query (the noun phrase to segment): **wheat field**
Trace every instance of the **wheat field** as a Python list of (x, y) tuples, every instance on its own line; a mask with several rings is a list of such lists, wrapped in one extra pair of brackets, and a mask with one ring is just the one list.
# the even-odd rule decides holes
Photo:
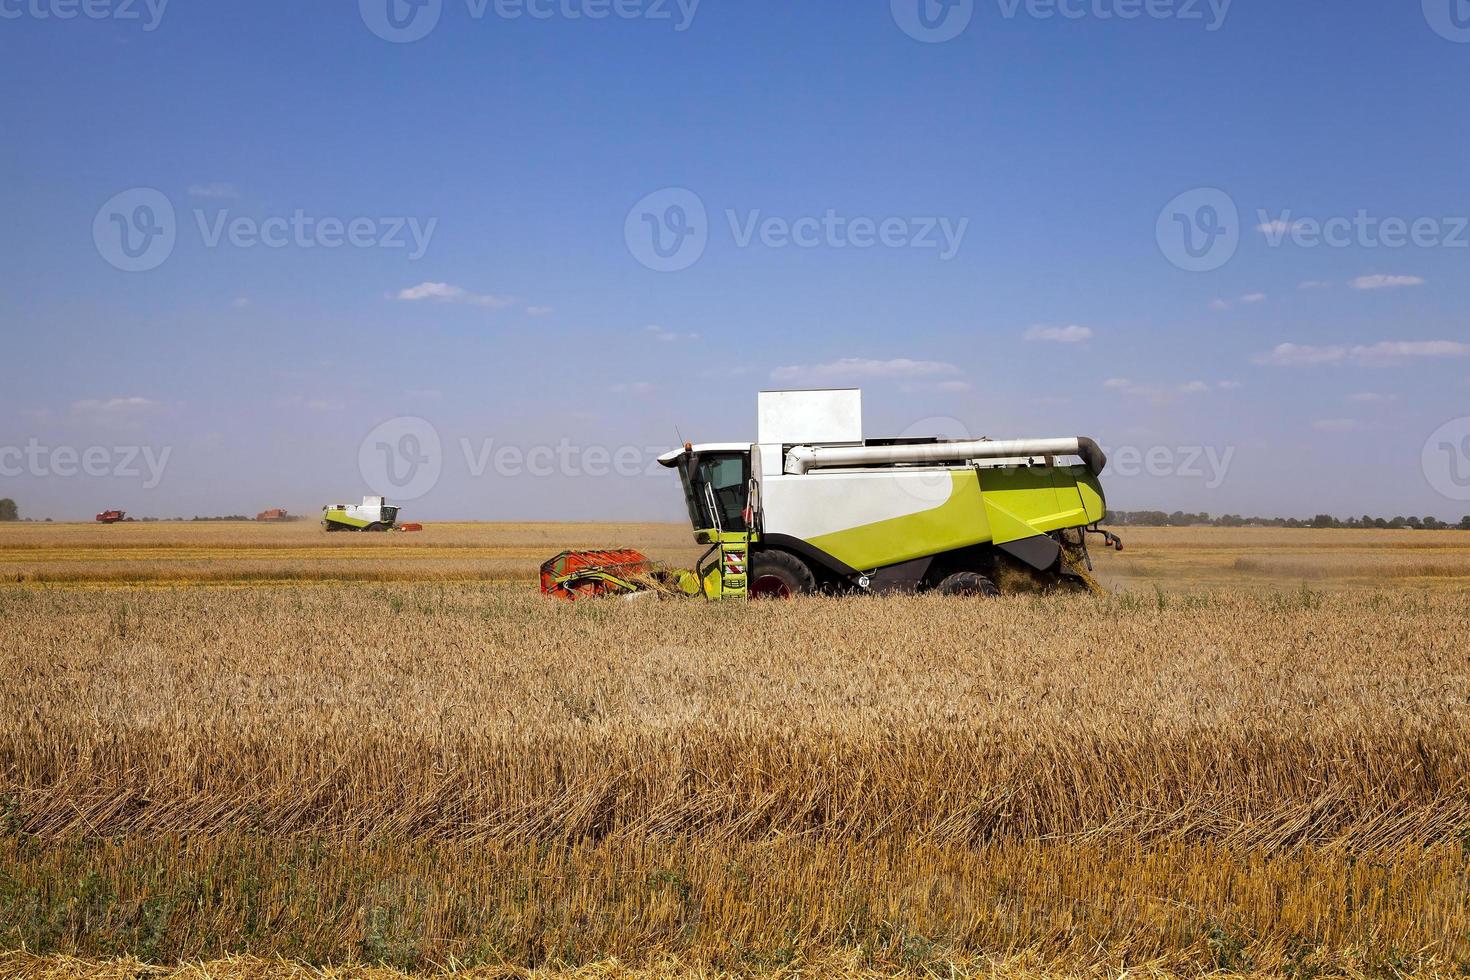
[(1081, 975), (1445, 975), (1470, 968), (1470, 536), (1452, 532), (1133, 530), (1123, 555), (1097, 556), (1110, 596), (822, 598), (741, 606), (655, 599), (555, 604), (534, 594), (537, 561), (567, 546), (636, 545), (675, 562), (693, 557), (686, 530), (658, 526), (434, 525), (421, 535), (328, 536), (307, 525), (0, 526), (0, 949), (0, 976), (484, 975), (565, 977)]

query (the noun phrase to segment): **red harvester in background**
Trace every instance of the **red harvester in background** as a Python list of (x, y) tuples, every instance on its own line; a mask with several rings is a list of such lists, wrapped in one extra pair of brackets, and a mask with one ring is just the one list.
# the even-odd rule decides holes
[(125, 517), (125, 512), (120, 510), (108, 510), (97, 514), (95, 518), (96, 522), (104, 524), (114, 524), (123, 521)]

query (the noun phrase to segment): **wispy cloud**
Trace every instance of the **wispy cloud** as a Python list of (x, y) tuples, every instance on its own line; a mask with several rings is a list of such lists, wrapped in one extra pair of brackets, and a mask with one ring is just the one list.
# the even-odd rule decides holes
[(554, 312), (554, 308), (547, 306), (539, 306), (533, 305), (526, 308), (525, 312), (529, 315), (535, 317), (541, 317), (549, 315)]
[(1355, 393), (1349, 396), (1349, 400), (1353, 402), (1367, 404), (1382, 404), (1392, 402), (1397, 400), (1397, 395), (1366, 391)]
[(651, 324), (645, 327), (645, 332), (658, 341), (670, 343), (687, 340), (699, 340), (699, 333), (683, 333), (669, 329), (657, 324)]
[(1358, 277), (1349, 281), (1349, 286), (1356, 290), (1371, 290), (1412, 287), (1424, 285), (1426, 280), (1418, 276), (1373, 274)]
[(236, 310), (245, 310), (251, 306), (251, 300), (247, 297), (238, 297), (232, 301), (232, 308)]
[(192, 184), (188, 189), (189, 196), (202, 199), (238, 199), (240, 195), (234, 184), (222, 182)]
[(844, 358), (836, 361), (813, 365), (798, 365), (779, 367), (771, 372), (772, 380), (783, 382), (834, 382), (845, 381), (930, 378), (959, 374), (961, 369), (949, 363), (901, 358), (887, 360)]
[(1217, 383), (1217, 388), (1224, 391), (1228, 391), (1239, 390), (1245, 386), (1240, 382), (1233, 380), (1225, 380)]
[(1361, 365), (1374, 365), (1389, 364), (1414, 359), (1463, 357), (1470, 356), (1470, 344), (1452, 341), (1384, 341), (1369, 345), (1338, 345), (1318, 346), (1284, 343), (1255, 359), (1257, 363), (1275, 366), (1308, 366), (1324, 364), (1354, 363)]
[(1291, 221), (1280, 219), (1274, 219), (1257, 225), (1256, 230), (1267, 237), (1279, 240), (1282, 237), (1303, 226), (1305, 222), (1299, 221)]
[(395, 297), (401, 301), (428, 301), (476, 306), (490, 308), (502, 308), (515, 302), (511, 298), (487, 294), (478, 294), (457, 286), (442, 282), (426, 282), (401, 290)]
[(1218, 298), (1211, 301), (1210, 308), (1219, 311), (1225, 311), (1231, 309), (1235, 304), (1250, 305), (1262, 303), (1268, 299), (1267, 293), (1259, 292), (1253, 292), (1234, 299)]
[(1033, 342), (1049, 342), (1071, 344), (1082, 343), (1094, 338), (1094, 332), (1090, 327), (1079, 325), (1054, 326), (1042, 324), (1037, 324), (1028, 328), (1023, 335), (1025, 340)]
[(111, 428), (125, 429), (138, 427), (145, 421), (163, 410), (165, 406), (160, 402), (140, 396), (130, 396), (105, 399), (85, 399), (72, 402), (69, 408), (70, 418), (75, 422)]
[[(1153, 383), (1140, 383), (1124, 377), (1107, 378), (1103, 383), (1104, 387), (1132, 396), (1148, 399), (1156, 403), (1165, 403), (1176, 397), (1201, 394), (1212, 390), (1212, 385), (1200, 380), (1192, 380), (1174, 385)], [(1228, 385), (1236, 385), (1236, 382), (1221, 382), (1218, 387), (1224, 388)]]

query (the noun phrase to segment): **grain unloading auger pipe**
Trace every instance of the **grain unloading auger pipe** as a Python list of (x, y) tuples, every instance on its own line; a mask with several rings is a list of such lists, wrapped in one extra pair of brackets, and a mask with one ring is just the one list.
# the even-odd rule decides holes
[(1094, 475), (1099, 475), (1106, 466), (1106, 456), (1094, 440), (1087, 437), (1067, 438), (963, 441), (884, 446), (795, 446), (786, 454), (784, 470), (787, 474), (803, 475), (814, 469), (902, 464), (933, 464), (984, 459), (1004, 459), (1049, 456), (1079, 456)]

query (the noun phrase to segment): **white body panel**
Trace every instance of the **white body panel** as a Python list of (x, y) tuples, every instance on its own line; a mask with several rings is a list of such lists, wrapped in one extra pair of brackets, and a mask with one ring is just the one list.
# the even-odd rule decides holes
[(783, 534), (807, 540), (828, 534), (920, 513), (942, 506), (954, 492), (951, 467), (927, 468), (829, 471), (798, 475), (771, 474), (768, 468), (759, 479), (765, 531), (771, 534)]
[(764, 391), (758, 394), (758, 442), (762, 444), (824, 443), (861, 443), (863, 439), (861, 393), (860, 389), (833, 389), (823, 390)]

